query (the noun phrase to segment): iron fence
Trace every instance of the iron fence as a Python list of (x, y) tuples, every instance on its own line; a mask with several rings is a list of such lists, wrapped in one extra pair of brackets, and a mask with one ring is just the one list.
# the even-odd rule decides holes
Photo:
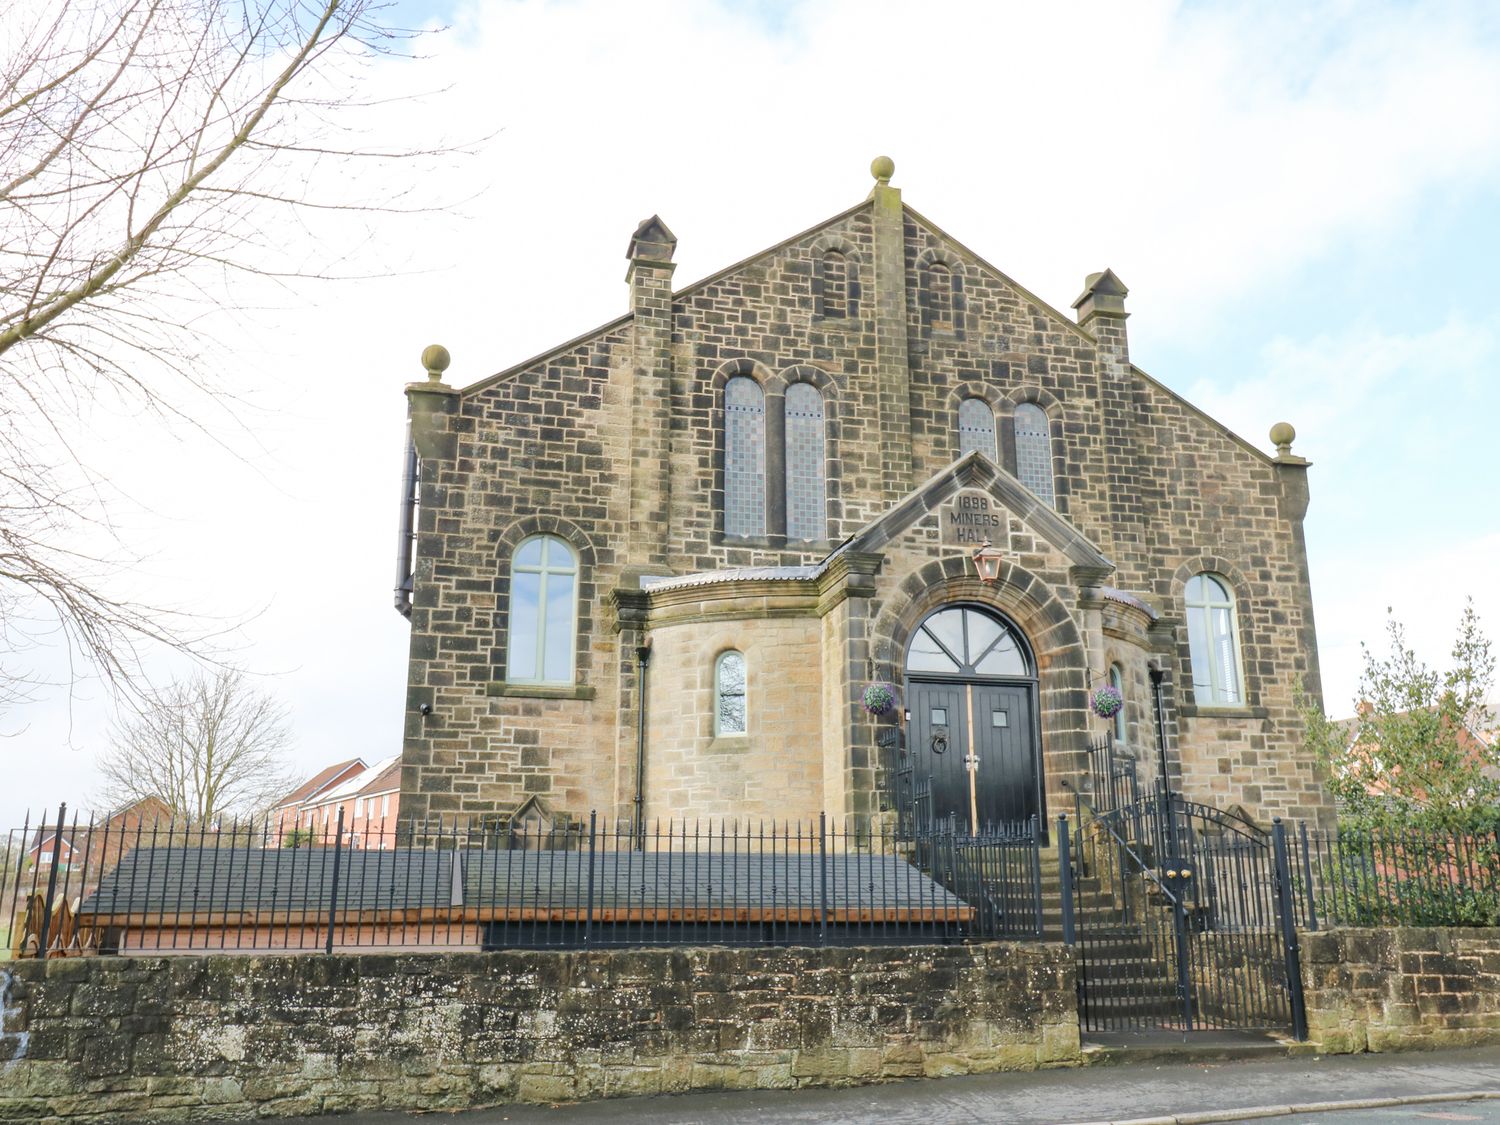
[(1135, 760), (1118, 750), (1113, 739), (1106, 737), (1092, 743), (1087, 751), (1091, 804), (1098, 812), (1103, 813), (1132, 806), (1139, 802), (1141, 796)]
[(312, 827), (255, 819), (204, 824), (167, 820), (128, 828), (70, 821), (62, 813), (10, 833), (0, 885), (0, 915), (12, 955), (90, 953), (417, 948), (568, 948), (681, 944), (752, 945), (919, 943), (1041, 938), (1042, 895), (1037, 822), (995, 827), (978, 836), (944, 829), (912, 835), (855, 822), (664, 821), (644, 826), (591, 815), (587, 821), (550, 825), (481, 817), (345, 825), (344, 816)]
[(1314, 830), (1304, 824), (1288, 834), (1298, 923), (1306, 930), (1335, 925), (1500, 926), (1500, 834), (1495, 827), (1458, 830), (1393, 826), (1345, 827), (1338, 830)]

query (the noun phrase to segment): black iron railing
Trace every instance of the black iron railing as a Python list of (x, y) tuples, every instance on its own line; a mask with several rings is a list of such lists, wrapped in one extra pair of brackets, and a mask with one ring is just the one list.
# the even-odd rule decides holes
[(1129, 806), (1140, 800), (1140, 792), (1135, 761), (1118, 750), (1113, 740), (1107, 737), (1091, 744), (1087, 752), (1092, 806), (1102, 813)]
[(996, 827), (976, 836), (941, 827), (914, 835), (821, 818), (813, 822), (665, 821), (645, 826), (598, 817), (561, 825), (522, 824), (489, 818), (444, 818), (387, 825), (339, 815), (312, 825), (252, 820), (194, 824), (169, 819), (127, 826), (80, 824), (55, 815), (11, 834), (0, 886), (0, 917), (12, 954), (234, 950), (324, 950), (397, 947), (554, 948), (680, 944), (766, 945), (911, 943), (1040, 938), (1042, 897), (1037, 823)]
[(1500, 926), (1500, 833), (1492, 826), (1463, 829), (1418, 828), (1394, 826), (1346, 827), (1336, 831), (1310, 829), (1304, 824), (1288, 832), (1298, 922), (1306, 930), (1329, 926)]

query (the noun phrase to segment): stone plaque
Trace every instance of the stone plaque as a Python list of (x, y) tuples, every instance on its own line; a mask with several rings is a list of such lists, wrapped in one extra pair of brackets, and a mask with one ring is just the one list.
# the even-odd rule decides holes
[(941, 528), (941, 540), (944, 544), (976, 547), (987, 541), (1001, 550), (1008, 546), (1008, 524), (1006, 511), (988, 493), (962, 492), (950, 499), (940, 510)]

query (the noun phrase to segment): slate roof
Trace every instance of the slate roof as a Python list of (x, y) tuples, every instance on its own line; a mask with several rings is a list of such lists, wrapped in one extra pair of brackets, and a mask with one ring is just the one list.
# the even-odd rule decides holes
[(697, 572), (680, 576), (643, 576), (640, 581), (641, 588), (651, 590), (667, 590), (726, 581), (772, 580), (791, 581), (818, 578), (823, 568), (820, 564), (729, 568), (711, 571)]
[[(344, 849), (339, 860), (338, 909), (366, 912), (464, 907), (583, 909), (591, 885), (594, 910), (738, 912), (815, 910), (820, 908), (825, 861), (830, 911), (948, 911), (966, 904), (899, 857), (862, 854), (827, 856), (744, 852), (606, 851), (592, 856), (580, 851), (470, 850), (399, 848), (384, 851)], [(200, 916), (211, 914), (327, 910), (333, 886), (334, 848), (142, 847), (129, 852), (81, 906), (81, 913)]]

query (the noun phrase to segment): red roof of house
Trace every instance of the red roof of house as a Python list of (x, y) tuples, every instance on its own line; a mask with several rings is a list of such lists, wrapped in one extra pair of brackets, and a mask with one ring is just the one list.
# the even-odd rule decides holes
[(360, 795), (398, 789), (400, 785), (402, 762), (399, 756), (376, 775), (372, 769), (370, 772), (375, 775), (358, 791)]
[(280, 801), (275, 807), (279, 808), (302, 803), (343, 778), (351, 769), (362, 770), (365, 765), (362, 759), (356, 758), (343, 761), (327, 767), (300, 785)]

